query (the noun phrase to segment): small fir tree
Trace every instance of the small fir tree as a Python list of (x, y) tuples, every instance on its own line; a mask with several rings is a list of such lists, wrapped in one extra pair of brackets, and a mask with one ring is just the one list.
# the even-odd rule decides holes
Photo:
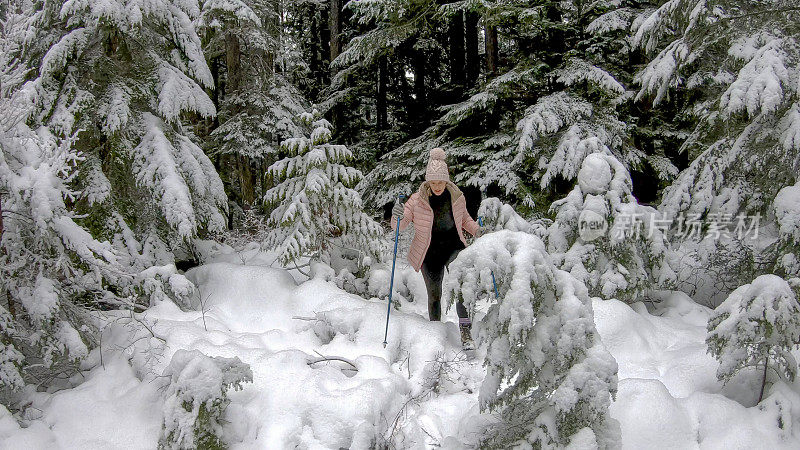
[[(558, 269), (552, 264), (541, 239), (527, 233), (502, 230), (483, 237), (461, 252), (450, 268), (450, 274), (443, 289), (449, 302), (462, 300), (469, 311), (473, 311), (477, 300), (488, 298), (492, 303), (480, 324), (479, 340), (486, 345), (487, 374), (481, 386), (479, 398), (481, 409), (499, 411), (500, 421), (486, 429), (480, 448), (507, 448), (519, 446), (549, 448), (566, 446), (577, 433), (591, 435), (598, 448), (618, 448), (620, 440), (619, 425), (607, 412), (617, 386), (617, 363), (601, 342), (594, 323), (591, 300), (584, 285), (566, 272)], [(495, 300), (492, 272), (496, 281), (499, 297)]]
[(288, 156), (269, 166), (268, 174), (277, 184), (265, 194), (265, 201), (272, 209), (267, 223), (274, 228), (268, 235), (266, 242), (268, 247), (276, 249), (280, 261), (285, 265), (295, 263), (299, 258), (306, 257), (330, 264), (335, 251), (339, 255), (343, 249), (358, 249), (362, 258), (366, 256), (377, 258), (380, 248), (377, 238), (383, 231), (379, 224), (364, 212), (360, 194), (352, 188), (362, 177), (361, 171), (345, 164), (353, 156), (345, 145), (331, 144), (331, 125), (326, 119), (315, 119), (315, 112), (300, 115), (300, 122), (306, 130), (307, 136), (287, 139), (281, 144)]
[(631, 180), (627, 170), (616, 158), (607, 152), (593, 153), (585, 158), (577, 175), (577, 184), (566, 197), (553, 203), (551, 209), (557, 214), (547, 233), (548, 248), (558, 265), (586, 284), (591, 295), (631, 302), (641, 300), (642, 295), (655, 286), (669, 286), (675, 279), (675, 274), (667, 260), (667, 244), (666, 233), (670, 223), (662, 219), (655, 209), (638, 204), (631, 192)]
[(762, 372), (758, 403), (763, 399), (768, 376), (771, 373), (784, 380), (793, 381), (797, 373), (798, 364), (790, 352), (797, 348), (800, 341), (800, 305), (797, 300), (797, 295), (786, 280), (774, 275), (761, 275), (750, 284), (743, 285), (733, 291), (723, 303), (718, 306), (708, 322), (708, 350), (720, 363), (717, 373), (717, 378), (724, 382), (728, 381), (745, 368), (754, 368)]
[(163, 429), (159, 444), (159, 449), (224, 449), (228, 447), (223, 434), (223, 418), (230, 401), (226, 395), (230, 389), (239, 390), (243, 389), (242, 384), (253, 381), (253, 374), (248, 364), (241, 362), (238, 358), (210, 357), (196, 350), (190, 351), (180, 349), (173, 356), (163, 375), (170, 380), (165, 392)]

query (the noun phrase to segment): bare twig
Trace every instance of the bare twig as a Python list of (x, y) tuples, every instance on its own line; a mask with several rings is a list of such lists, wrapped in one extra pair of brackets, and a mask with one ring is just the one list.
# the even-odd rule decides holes
[(316, 317), (307, 317), (297, 316), (293, 316), (292, 319), (308, 321), (320, 321), (323, 320)]
[(208, 330), (207, 328), (205, 315), (206, 313), (205, 305), (205, 301), (210, 297), (210, 293), (209, 295), (204, 297), (203, 294), (202, 290), (199, 286), (197, 287), (198, 291), (198, 295), (200, 303), (201, 309), (201, 314), (205, 331), (207, 332)]
[(348, 359), (343, 357), (335, 356), (325, 356), (315, 351), (319, 356), (318, 358), (309, 359), (307, 363), (308, 365), (312, 365), (319, 362), (328, 361), (340, 361), (348, 364), (352, 366), (353, 370), (358, 371), (358, 369), (354, 363)]

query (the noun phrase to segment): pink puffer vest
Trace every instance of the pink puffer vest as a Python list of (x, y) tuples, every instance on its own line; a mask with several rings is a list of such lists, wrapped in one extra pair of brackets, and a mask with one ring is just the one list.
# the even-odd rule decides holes
[[(415, 232), (410, 247), (407, 259), (415, 271), (419, 271), (424, 260), (430, 244), (433, 219), (433, 211), (429, 202), (429, 197), (432, 193), (427, 181), (423, 182), (418, 191), (411, 196), (404, 206), (404, 215), (400, 223), (400, 230), (404, 230), (410, 223), (414, 223)], [(466, 208), (466, 199), (458, 187), (448, 180), (446, 187), (451, 196), (453, 216), (459, 236), (465, 246), (467, 245), (462, 229), (474, 236), (479, 228), (478, 224), (471, 218)], [(396, 221), (391, 221), (392, 230), (396, 229)]]

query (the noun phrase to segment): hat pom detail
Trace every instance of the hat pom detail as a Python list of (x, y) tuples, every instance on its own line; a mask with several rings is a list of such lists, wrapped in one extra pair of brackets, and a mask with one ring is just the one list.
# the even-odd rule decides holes
[(432, 149), (430, 153), (430, 159), (431, 161), (436, 160), (444, 161), (446, 156), (445, 151), (441, 148), (436, 148)]

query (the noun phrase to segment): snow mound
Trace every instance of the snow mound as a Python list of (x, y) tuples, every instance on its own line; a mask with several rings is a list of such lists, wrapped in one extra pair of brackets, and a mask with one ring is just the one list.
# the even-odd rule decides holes
[(607, 191), (612, 180), (612, 172), (611, 167), (602, 155), (597, 153), (594, 153), (587, 156), (584, 160), (578, 175), (578, 183), (583, 194), (602, 194)]
[[(395, 447), (417, 449), (436, 447), (455, 449), (476, 447), (479, 431), (492, 423), (493, 418), (478, 411), (478, 390), (485, 377), (482, 348), (473, 362), (464, 359), (453, 314), (443, 323), (428, 322), (422, 304), (390, 313), (387, 348), (382, 347), (387, 301), (360, 298), (338, 289), (333, 283), (316, 278), (298, 285), (287, 271), (232, 263), (233, 259), (191, 269), (187, 274), (204, 296), (204, 308), (185, 312), (170, 302), (160, 302), (140, 316), (166, 344), (143, 382), (118, 350), (110, 350), (116, 330), (106, 331), (103, 344), (104, 364), (84, 373), (86, 380), (74, 389), (32, 395), (36, 415), (28, 416), (23, 427), (0, 405), (0, 449), (103, 448), (156, 448), (163, 423), (164, 396), (152, 378), (162, 373), (176, 351), (199, 351), (211, 357), (238, 358), (252, 369), (253, 382), (244, 384), (242, 390), (229, 392), (223, 433), (232, 449), (269, 448), (367, 449), (390, 443)], [(659, 307), (649, 313), (640, 302), (629, 306), (619, 301), (592, 299), (594, 319), (601, 341), (618, 363), (619, 386), (609, 414), (621, 423), (623, 448), (800, 448), (800, 399), (796, 387), (778, 382), (758, 407), (746, 407), (731, 398), (714, 376), (719, 364), (705, 351), (706, 321), (712, 312), (680, 294), (664, 294)], [(581, 431), (572, 437), (570, 448), (589, 448), (597, 437)], [(356, 366), (353, 372), (344, 361), (309, 362), (322, 356), (341, 356)], [(88, 360), (99, 362), (99, 352), (94, 349)]]

